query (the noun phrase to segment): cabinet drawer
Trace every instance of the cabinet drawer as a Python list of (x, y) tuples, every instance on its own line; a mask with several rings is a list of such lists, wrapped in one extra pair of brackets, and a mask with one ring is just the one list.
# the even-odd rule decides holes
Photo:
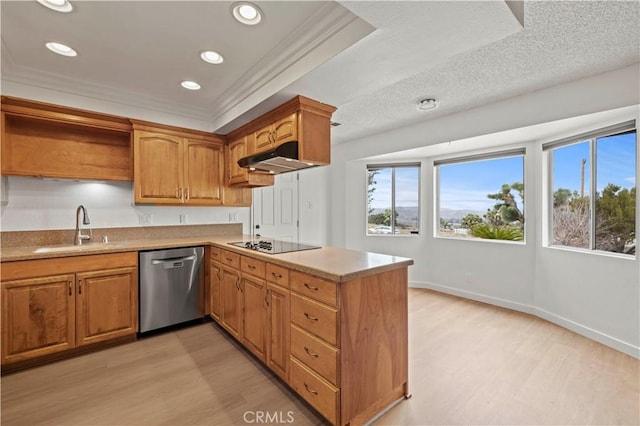
[(270, 282), (281, 286), (289, 289), (289, 271), (287, 268), (272, 264), (266, 264), (266, 279)]
[(294, 325), (291, 325), (291, 354), (304, 363), (331, 383), (337, 386), (337, 370), (339, 350), (323, 342)]
[(291, 271), (291, 289), (306, 296), (337, 307), (337, 284), (332, 282), (328, 281), (303, 273), (296, 271)]
[(291, 321), (310, 333), (323, 339), (334, 346), (338, 346), (338, 331), (337, 327), (338, 321), (338, 310), (295, 294), (291, 294)]
[(221, 250), (221, 260), (220, 258), (221, 263), (227, 265), (236, 269), (240, 269), (240, 255), (226, 250)]
[(210, 258), (211, 260), (216, 262), (220, 262), (221, 258), (221, 249), (217, 247), (211, 247), (210, 250)]
[(338, 424), (337, 418), (339, 399), (339, 390), (318, 376), (291, 356), (290, 384), (296, 391), (301, 396), (333, 424)]
[(246, 256), (241, 256), (241, 270), (246, 273), (253, 275), (260, 278), (264, 278), (265, 276), (266, 262), (262, 261)]

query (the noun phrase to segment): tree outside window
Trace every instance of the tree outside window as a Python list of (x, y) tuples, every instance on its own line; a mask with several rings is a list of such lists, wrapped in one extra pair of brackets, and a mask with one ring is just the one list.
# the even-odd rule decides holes
[(411, 164), (407, 165), (367, 165), (368, 184), (367, 189), (367, 235), (383, 235), (418, 234), (420, 219), (419, 208), (420, 164)]
[(439, 226), (436, 236), (468, 239), (485, 239), (519, 241), (524, 240), (524, 225), (525, 221), (524, 208), (524, 150), (518, 150), (474, 157), (449, 159), (435, 162), (438, 178), (438, 204)]
[(635, 255), (636, 243), (636, 156), (637, 142), (636, 129), (615, 132), (580, 139), (573, 143), (564, 143), (549, 148), (552, 173), (552, 200), (551, 241), (554, 245)]

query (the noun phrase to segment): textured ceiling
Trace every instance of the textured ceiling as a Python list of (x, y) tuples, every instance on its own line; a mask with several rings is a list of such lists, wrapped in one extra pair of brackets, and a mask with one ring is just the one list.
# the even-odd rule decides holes
[[(11, 87), (11, 83), (39, 87), (201, 120), (210, 126), (202, 129), (225, 133), (298, 93), (338, 107), (333, 119), (343, 125), (332, 129), (332, 143), (343, 143), (400, 127), (439, 117), (565, 82), (640, 62), (640, 1), (524, 1), (524, 28), (504, 1), (331, 1), (257, 2), (268, 16), (258, 28), (243, 27), (230, 19), (230, 2), (206, 1), (195, 2), (171, 1), (118, 2), (73, 1), (77, 10), (68, 15), (54, 13), (31, 1), (2, 1), (2, 87)], [(42, 44), (52, 38), (75, 46), (82, 55), (71, 60), (43, 51)], [(202, 63), (196, 55), (205, 48), (219, 49), (227, 59), (221, 68)], [(414, 104), (425, 97), (437, 97), (440, 106), (431, 112), (418, 112)], [(177, 85), (181, 79), (198, 79), (204, 84), (200, 92), (186, 92)]]
[[(640, 62), (640, 2), (596, 1), (526, 1), (525, 6), (525, 21), (524, 30), (485, 46), (459, 54), (447, 61), (435, 64), (412, 76), (341, 105), (333, 118), (343, 125), (334, 129), (332, 135), (334, 144), (344, 142), (398, 127), (436, 118), (499, 100), (527, 93), (535, 90)], [(440, 102), (439, 108), (429, 112), (418, 112), (414, 102), (427, 96), (437, 98)]]

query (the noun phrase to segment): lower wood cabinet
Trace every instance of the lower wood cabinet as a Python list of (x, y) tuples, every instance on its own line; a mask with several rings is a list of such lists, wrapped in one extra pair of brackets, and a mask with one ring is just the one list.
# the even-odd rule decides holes
[(288, 378), (289, 367), (290, 337), (290, 327), (289, 329), (290, 317), (289, 309), (290, 303), (290, 293), (289, 289), (269, 282), (267, 284), (267, 299), (268, 303), (267, 312), (266, 332), (267, 332), (266, 362), (268, 367), (286, 381)]
[(266, 298), (266, 281), (262, 278), (255, 277), (244, 273), (242, 279), (243, 317), (243, 342), (246, 347), (258, 357), (261, 361), (265, 362), (266, 342), (266, 321), (267, 317)]
[[(212, 248), (211, 262), (220, 264), (220, 279), (216, 278), (217, 270), (212, 266), (210, 283), (211, 305), (219, 304), (221, 313), (217, 318), (213, 311), (209, 314), (333, 425), (364, 424), (390, 404), (408, 395), (408, 341), (407, 266), (400, 267), (340, 282), (336, 282), (256, 258), (229, 251)], [(219, 300), (215, 301), (215, 294), (219, 294)]]
[(242, 309), (242, 297), (240, 272), (223, 266), (221, 269), (220, 292), (221, 293), (220, 324), (232, 335), (238, 340), (242, 339), (243, 324)]
[(137, 252), (13, 262), (3, 263), (0, 271), (2, 295), (2, 363), (3, 367), (90, 345), (128, 336), (135, 336), (138, 326), (138, 291)]

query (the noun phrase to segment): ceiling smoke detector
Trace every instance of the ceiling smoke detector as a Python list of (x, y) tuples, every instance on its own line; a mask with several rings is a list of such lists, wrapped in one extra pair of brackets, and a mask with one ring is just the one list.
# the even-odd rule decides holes
[(436, 99), (432, 98), (428, 98), (422, 100), (417, 103), (417, 109), (421, 111), (429, 111), (434, 109), (438, 106), (438, 102)]

